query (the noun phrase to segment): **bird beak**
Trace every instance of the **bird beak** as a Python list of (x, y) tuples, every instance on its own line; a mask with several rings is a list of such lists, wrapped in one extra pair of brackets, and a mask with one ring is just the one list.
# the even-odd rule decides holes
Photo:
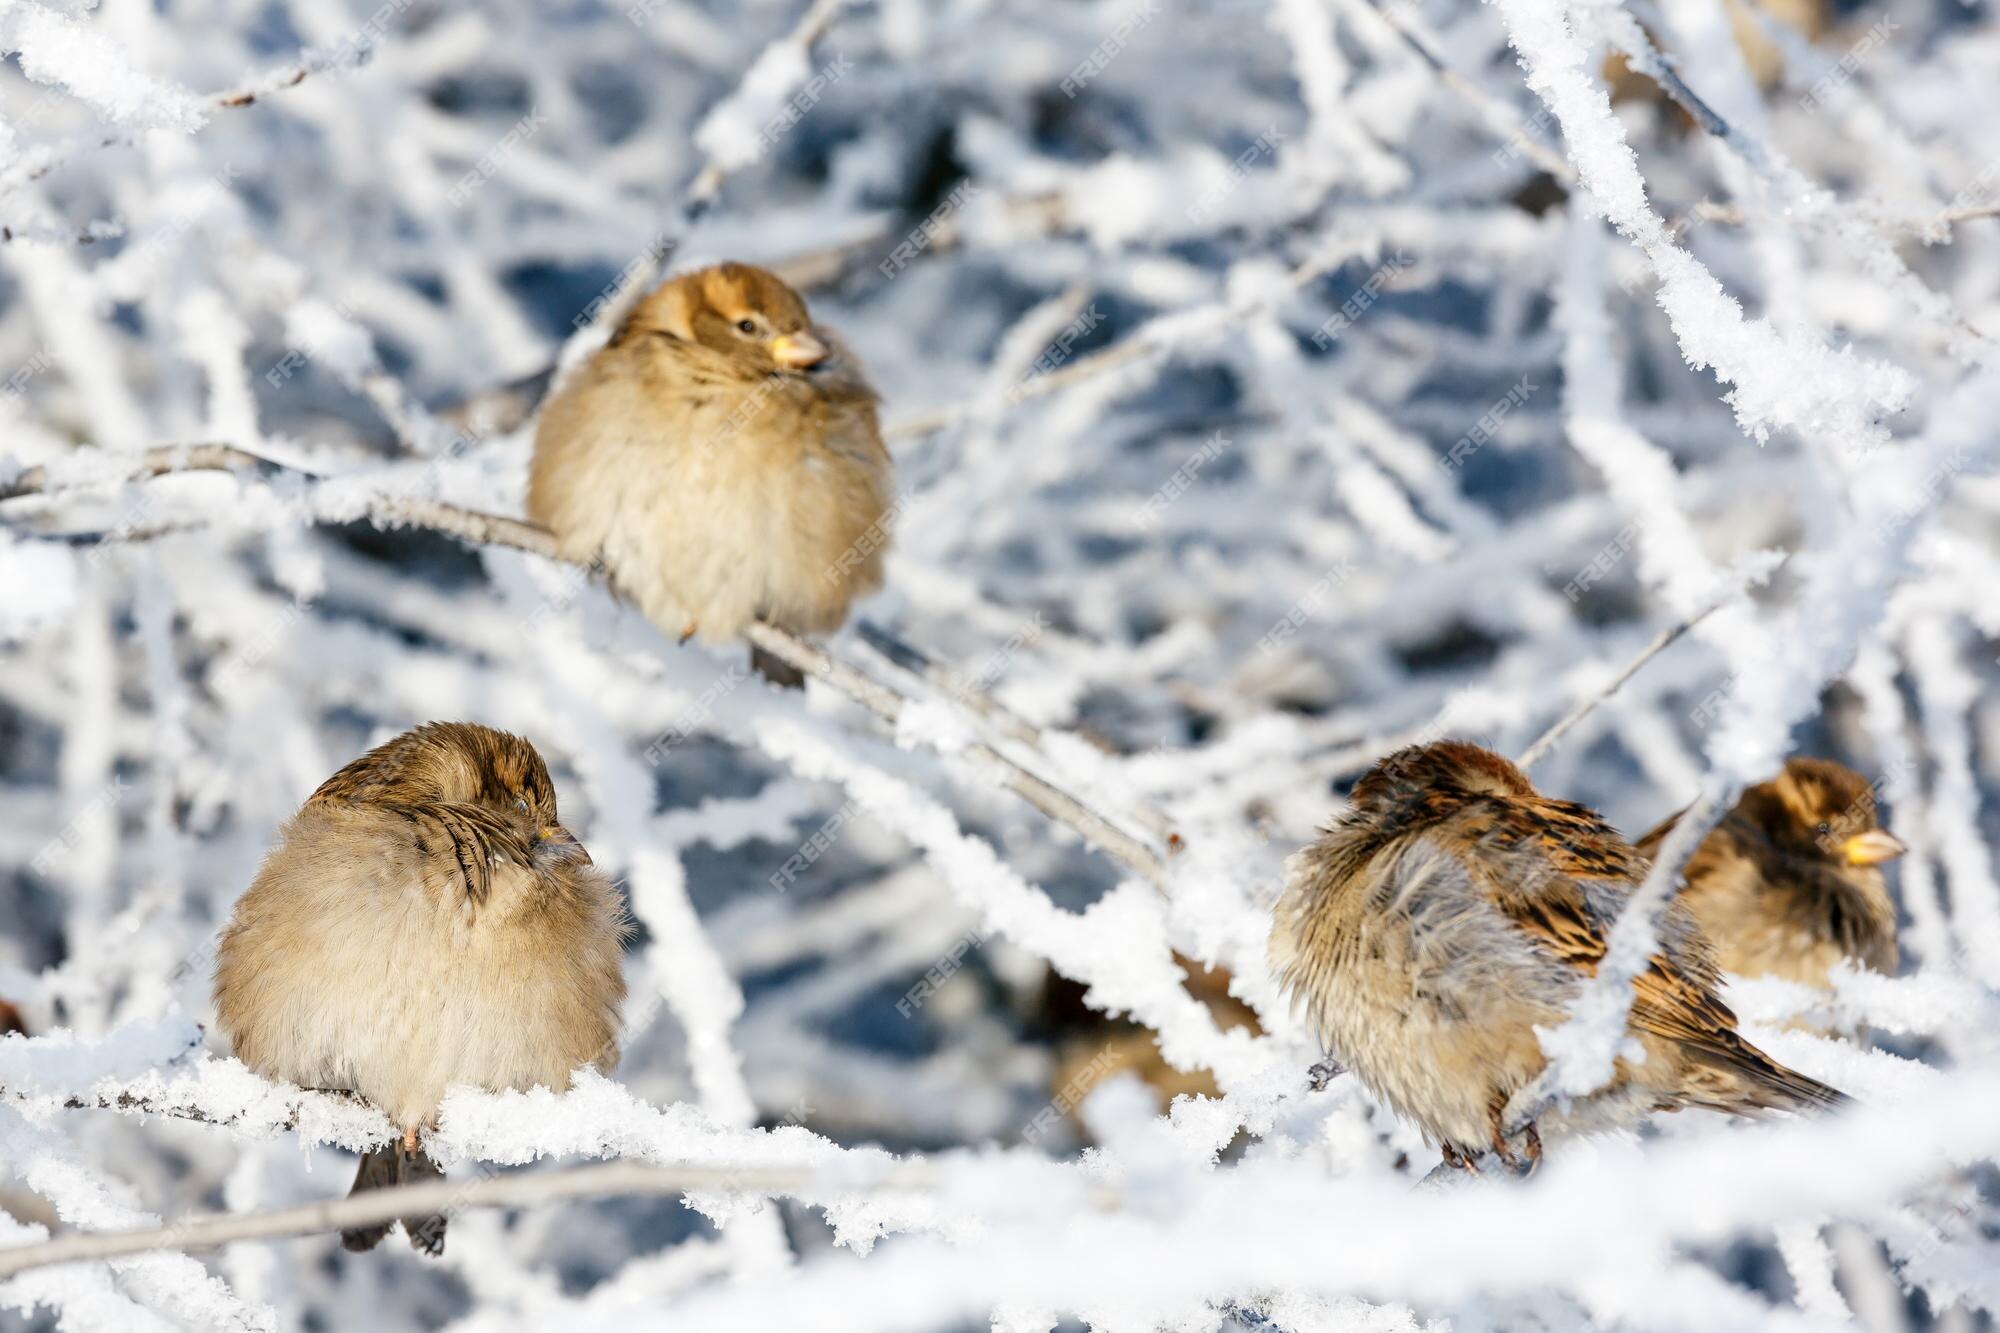
[(782, 367), (793, 370), (802, 370), (817, 365), (828, 358), (830, 350), (826, 343), (808, 330), (782, 335), (772, 340), (769, 346), (772, 357)]
[(565, 862), (579, 862), (585, 865), (593, 864), (587, 851), (570, 831), (558, 824), (539, 829), (534, 850), (538, 855)]
[(1868, 866), (1903, 856), (1909, 848), (1886, 830), (1874, 829), (1852, 836), (1844, 841), (1842, 849), (1846, 862), (1853, 866)]

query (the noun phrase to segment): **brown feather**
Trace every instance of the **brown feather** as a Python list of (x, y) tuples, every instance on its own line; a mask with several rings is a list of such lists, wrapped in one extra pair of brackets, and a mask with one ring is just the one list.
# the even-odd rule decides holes
[[(1842, 851), (1846, 838), (1879, 829), (1874, 791), (1860, 775), (1831, 761), (1794, 757), (1776, 778), (1748, 789), (1689, 858), (1681, 897), (1715, 943), (1723, 970), (1746, 976), (1774, 975), (1816, 987), (1829, 985), (1828, 970), (1844, 959), (1892, 975), (1899, 965), (1896, 910), (1879, 867), (1849, 864)], [(1653, 858), (1685, 810), (1663, 821), (1637, 844), (1642, 856)]]

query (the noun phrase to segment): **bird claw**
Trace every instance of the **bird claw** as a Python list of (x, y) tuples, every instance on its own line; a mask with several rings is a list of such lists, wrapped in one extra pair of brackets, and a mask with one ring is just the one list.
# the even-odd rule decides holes
[(698, 627), (695, 621), (690, 620), (684, 623), (679, 634), (678, 643), (684, 645), (697, 634)]
[(413, 1156), (417, 1153), (419, 1145), (418, 1140), (418, 1130), (414, 1126), (405, 1130), (402, 1142), (402, 1149), (405, 1154)]
[(1321, 1092), (1336, 1078), (1345, 1072), (1345, 1066), (1333, 1059), (1325, 1059), (1314, 1064), (1308, 1071), (1308, 1080), (1310, 1091)]
[(1524, 1151), (1517, 1154), (1496, 1123), (1493, 1133), (1493, 1152), (1515, 1177), (1524, 1178), (1534, 1175), (1540, 1166), (1543, 1156), (1543, 1147), (1537, 1123), (1531, 1121), (1523, 1131)]
[(406, 1234), (412, 1248), (422, 1255), (433, 1258), (442, 1257), (445, 1247), (445, 1227), (446, 1219), (442, 1216), (435, 1216), (412, 1227), (405, 1221)]

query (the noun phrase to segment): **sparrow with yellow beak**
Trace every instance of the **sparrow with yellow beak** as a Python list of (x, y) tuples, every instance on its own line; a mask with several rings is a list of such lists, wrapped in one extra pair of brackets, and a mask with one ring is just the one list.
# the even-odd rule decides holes
[(1584, 1132), (1630, 1125), (1648, 1112), (1701, 1107), (1742, 1115), (1832, 1107), (1845, 1101), (1842, 1093), (1777, 1063), (1738, 1034), (1736, 1017), (1716, 995), (1719, 980), (1710, 948), (1685, 908), (1669, 906), (1648, 968), (1637, 977), (1626, 1029), (1645, 1059), (1618, 1058), (1609, 1084), (1527, 1127), (1518, 1145), (1506, 1131), (1510, 1103), (1547, 1065), (1537, 1031), (1561, 1025), (1581, 987), (1607, 956), (1607, 932), (1647, 869), (1635, 850), (1592, 809), (1539, 795), (1512, 762), (1472, 744), (1444, 742), (1402, 750), (1381, 761), (1354, 786), (1350, 808), (1287, 865), (1288, 883), (1275, 911), (1268, 951), (1277, 977), (1314, 1026), (1327, 1050), (1390, 1108), (1418, 1125), (1451, 1163), (1469, 1164), (1490, 1148), (1509, 1162), (1540, 1157), (1542, 1130)]
[[(527, 501), (528, 517), (554, 530), (561, 555), (580, 564), (601, 561), (615, 590), (670, 635), (728, 641), (757, 618), (799, 634), (838, 629), (855, 600), (880, 586), (893, 499), (891, 462), (881, 439), (874, 394), (855, 359), (831, 332), (813, 323), (799, 294), (763, 268), (728, 263), (676, 276), (640, 302), (604, 348), (578, 369), (544, 409), (538, 427)], [(753, 651), (752, 664), (779, 684), (803, 683), (792, 667)]]
[[(1776, 778), (1748, 789), (1689, 859), (1681, 898), (1715, 944), (1722, 969), (1744, 976), (1770, 975), (1816, 987), (1827, 987), (1830, 967), (1846, 958), (1886, 975), (1898, 970), (1897, 913), (1879, 864), (1904, 854), (1905, 845), (1878, 825), (1874, 790), (1862, 776), (1835, 762), (1813, 758), (1793, 758)], [(1675, 815), (1644, 836), (1637, 845), (1641, 855), (1652, 857), (1681, 816)]]
[[(364, 1153), (352, 1192), (441, 1175), (417, 1142), (448, 1086), (462, 1083), (490, 1090), (567, 1087), (573, 1070), (588, 1064), (607, 1072), (616, 1065), (626, 915), (617, 891), (561, 823), (546, 766), (532, 745), (516, 736), (473, 724), (433, 722), (367, 752), (328, 779), (293, 817), (236, 907), (219, 945), (214, 991), (218, 1022), (238, 1058), (259, 1074), (309, 1088), (353, 1090), (384, 1111), (403, 1134), (402, 1142)], [(442, 1253), (445, 1218), (403, 1218), (412, 1245), (423, 1253)], [(388, 1233), (387, 1224), (342, 1232), (350, 1250), (369, 1250)]]

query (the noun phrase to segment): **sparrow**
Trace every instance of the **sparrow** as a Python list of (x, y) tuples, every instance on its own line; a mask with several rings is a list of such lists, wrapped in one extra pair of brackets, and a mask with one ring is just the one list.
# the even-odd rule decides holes
[[(606, 1073), (615, 1067), (627, 918), (619, 894), (560, 820), (548, 769), (531, 743), (517, 736), (470, 723), (429, 723), (371, 750), (327, 779), (300, 808), (238, 902), (218, 946), (214, 999), (219, 1026), (238, 1058), (260, 1075), (314, 1089), (353, 1091), (385, 1112), (404, 1137), (364, 1153), (351, 1193), (443, 1175), (417, 1145), (448, 1086), (461, 1083), (489, 1090), (567, 1087), (573, 1070), (586, 1064)], [(435, 1256), (443, 1250), (445, 1217), (402, 1219), (413, 1247)], [(385, 1224), (341, 1232), (346, 1249), (371, 1250), (391, 1228)]]
[[(1328, 1051), (1395, 1112), (1416, 1124), (1453, 1165), (1471, 1166), (1489, 1147), (1511, 1166), (1523, 1165), (1504, 1121), (1513, 1096), (1538, 1078), (1547, 1063), (1535, 1029), (1555, 1027), (1606, 954), (1608, 930), (1649, 867), (1633, 848), (1591, 808), (1541, 796), (1512, 762), (1470, 743), (1444, 742), (1396, 751), (1357, 781), (1347, 810), (1289, 862), (1268, 945), (1274, 973), (1296, 1007), (1302, 1007)], [(1711, 949), (1686, 907), (1674, 902), (1663, 915), (1658, 950), (1637, 980), (1627, 1027), (1645, 1060), (1617, 1059), (1611, 1083), (1521, 1131), (1528, 1168), (1541, 1158), (1541, 1131), (1584, 1133), (1627, 1126), (1649, 1112), (1695, 1106), (1743, 1115), (1838, 1106), (1844, 1094), (1774, 1061), (1738, 1034), (1736, 1017), (1716, 995), (1720, 980)]]
[[(1777, 777), (1748, 789), (1688, 861), (1681, 898), (1715, 946), (1721, 969), (1744, 976), (1771, 975), (1819, 988), (1828, 987), (1832, 965), (1846, 959), (1891, 976), (1898, 970), (1897, 914), (1879, 864), (1904, 854), (1906, 845), (1878, 825), (1874, 790), (1862, 776), (1834, 761), (1794, 757)], [(1676, 813), (1640, 839), (1636, 849), (1651, 860), (1681, 816)]]
[[(840, 339), (812, 321), (802, 298), (775, 275), (750, 265), (727, 263), (675, 276), (642, 300), (604, 346), (572, 375), (541, 412), (530, 471), (527, 516), (553, 531), (562, 558), (604, 568), (615, 591), (669, 635), (727, 642), (758, 618), (800, 635), (830, 632), (844, 623), (853, 601), (879, 588), (893, 505), (891, 461), (881, 438), (874, 391)], [(778, 683), (796, 687), (804, 680), (791, 666), (752, 649), (752, 665)]]

